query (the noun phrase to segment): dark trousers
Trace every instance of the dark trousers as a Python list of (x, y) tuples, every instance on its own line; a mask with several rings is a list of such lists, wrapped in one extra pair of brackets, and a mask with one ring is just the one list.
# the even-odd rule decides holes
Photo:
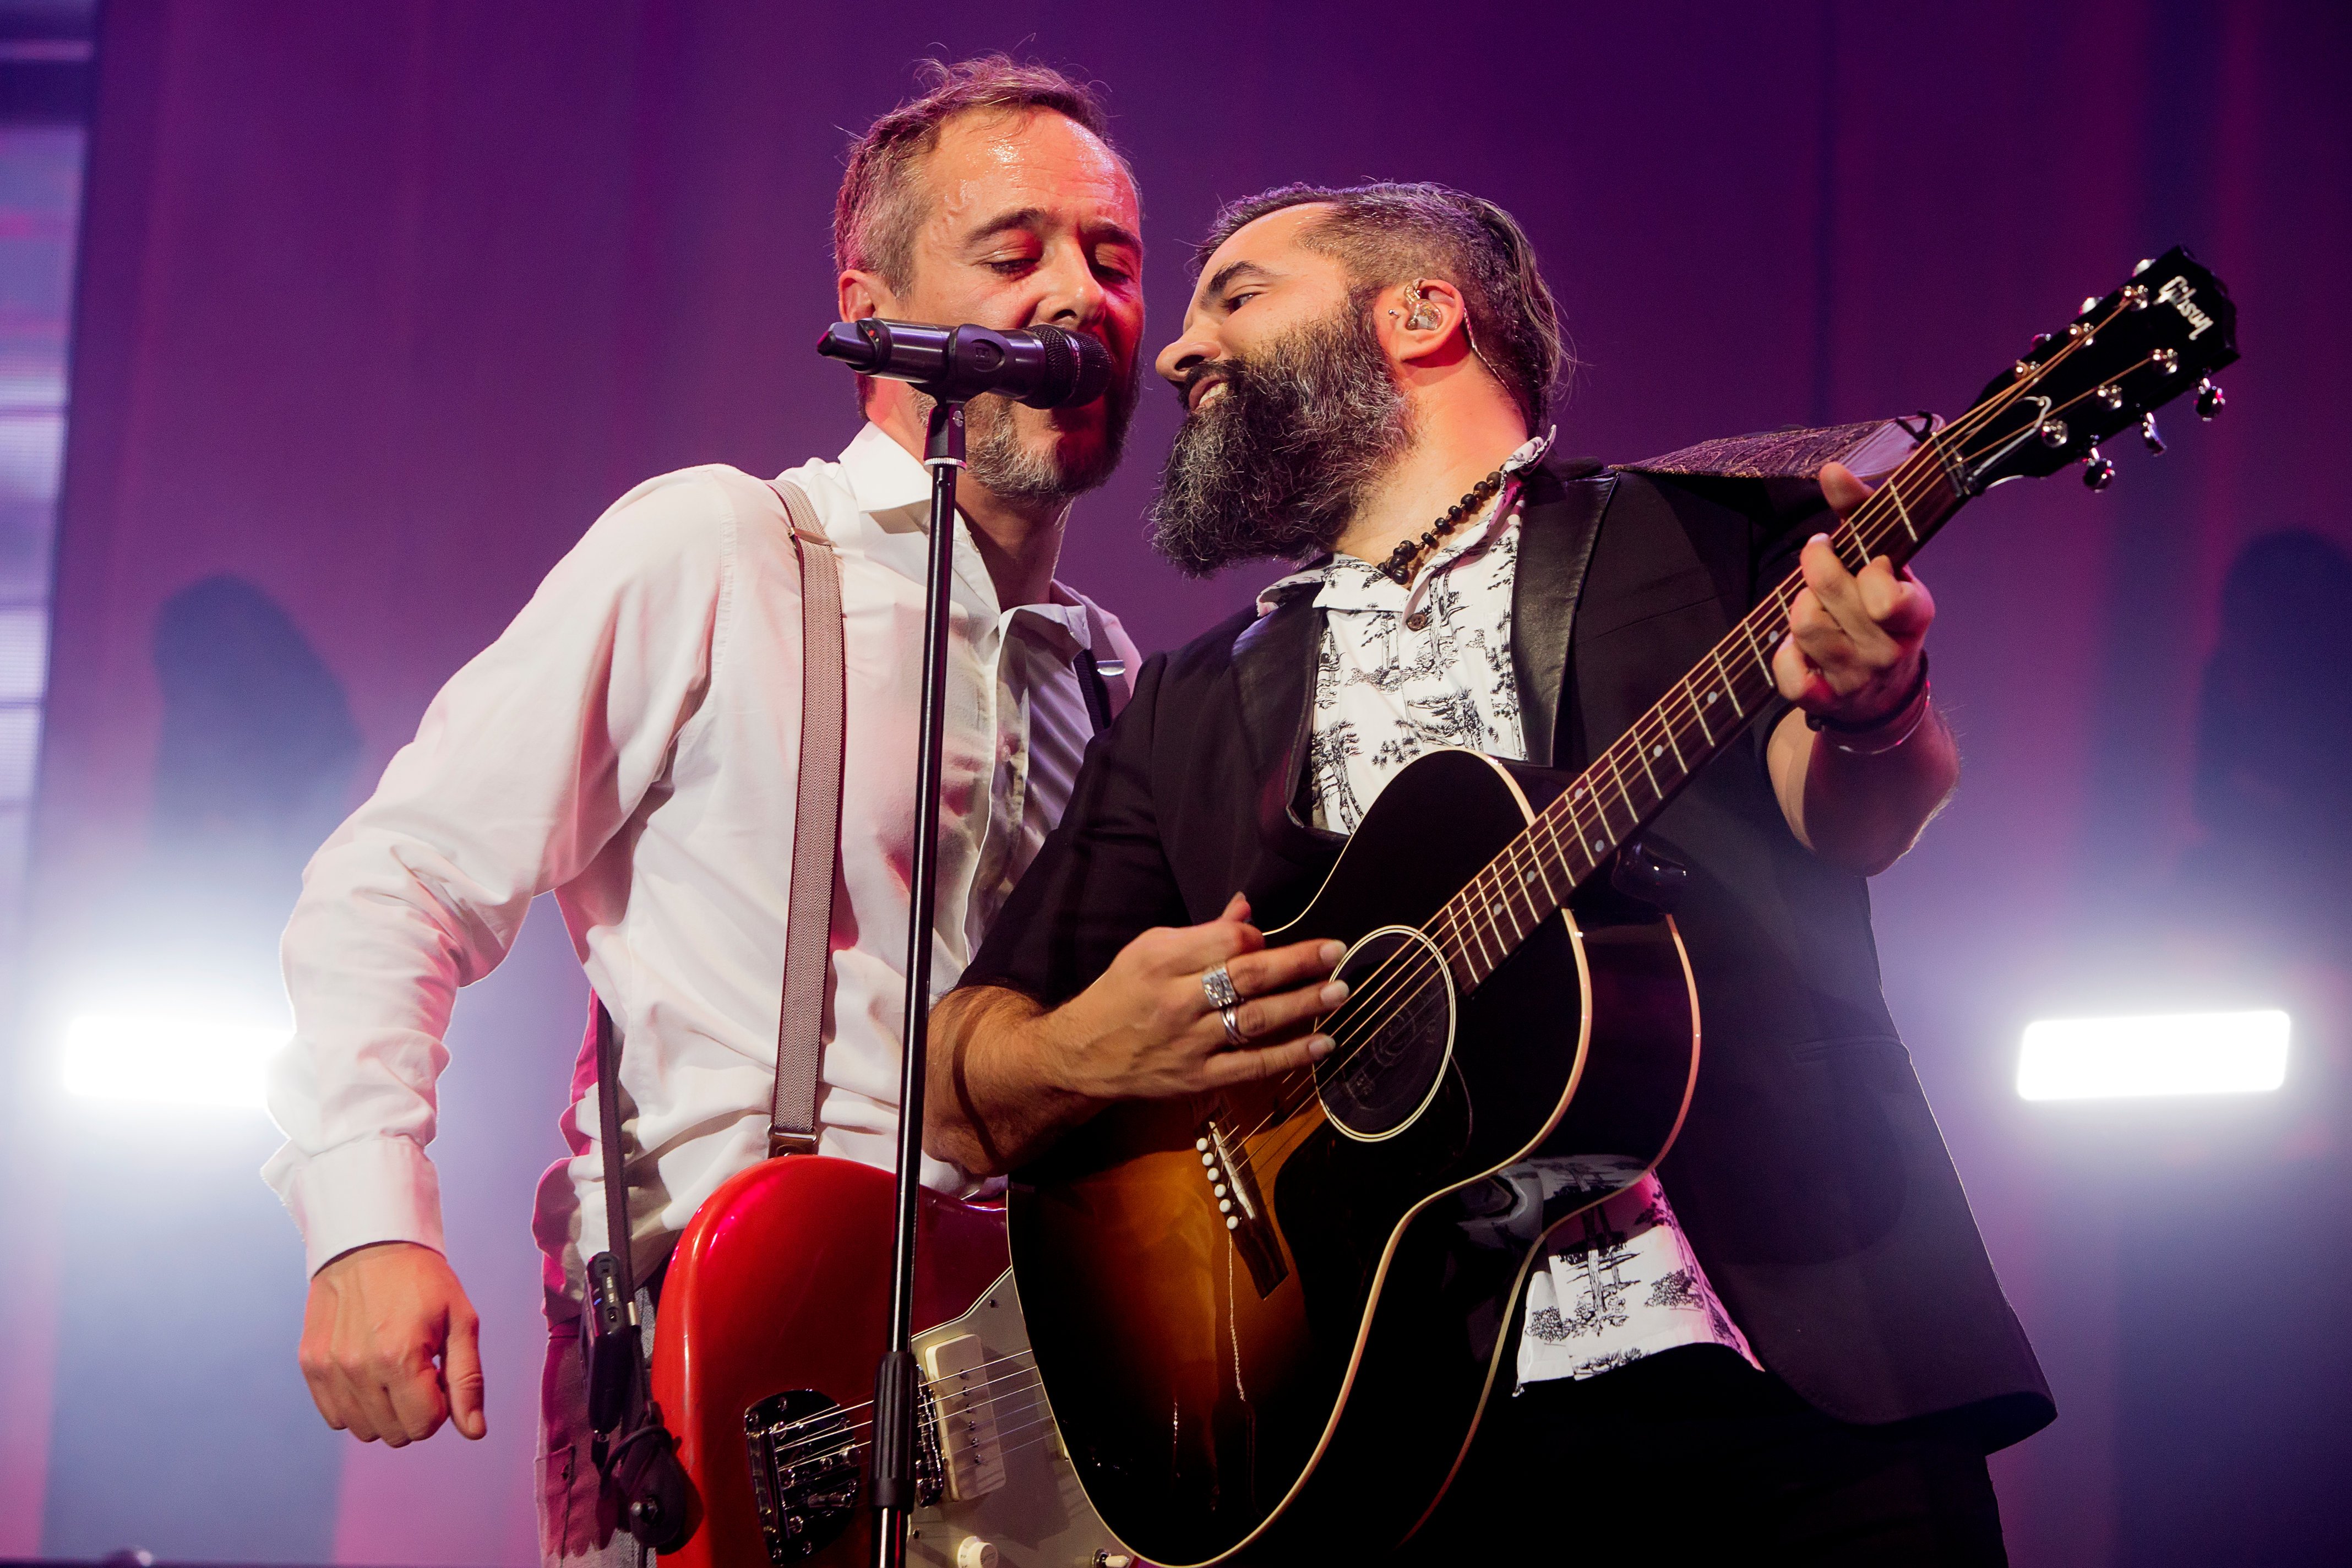
[(1548, 1381), (1496, 1399), (1463, 1472), (1433, 1517), (1395, 1561), (1428, 1565), (1512, 1561), (1648, 1562), (1995, 1568), (2006, 1565), (1998, 1508), (1983, 1456), (1967, 1440), (1917, 1426), (1882, 1428), (1844, 1425), (1811, 1409), (1781, 1382), (1711, 1346), (1662, 1352), (1586, 1382)]

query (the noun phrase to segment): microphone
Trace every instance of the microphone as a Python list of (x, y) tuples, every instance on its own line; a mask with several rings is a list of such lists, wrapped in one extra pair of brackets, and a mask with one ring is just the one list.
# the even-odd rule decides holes
[(1112, 370), (1107, 348), (1096, 336), (1047, 325), (1003, 332), (971, 324), (951, 327), (866, 318), (834, 323), (818, 341), (819, 354), (844, 362), (861, 374), (912, 383), (942, 402), (961, 403), (982, 394), (1005, 395), (1037, 409), (1082, 405), (1099, 397), (1108, 386)]

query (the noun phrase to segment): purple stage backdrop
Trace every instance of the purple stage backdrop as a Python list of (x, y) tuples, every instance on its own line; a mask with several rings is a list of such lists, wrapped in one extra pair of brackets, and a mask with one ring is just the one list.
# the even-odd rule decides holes
[[(530, 1489), (539, 1324), (528, 1194), (550, 1159), (584, 992), (551, 910), (537, 913), (513, 962), (460, 1003), (439, 1146), (453, 1258), (484, 1313), (491, 1436), (386, 1452), (324, 1431), (292, 1363), (303, 1280), (294, 1233), (253, 1173), (276, 1139), (251, 1111), (123, 1118), (54, 1090), (60, 1020), (127, 983), (269, 990), (267, 953), (301, 848), (271, 839), (213, 885), (157, 783), (175, 779), (165, 630), (225, 595), (275, 626), (315, 675), (314, 731), (331, 736), (297, 820), (311, 843), (406, 739), (437, 684), (494, 635), (604, 505), (648, 474), (716, 459), (765, 473), (845, 444), (856, 425), (848, 380), (808, 349), (834, 309), (828, 226), (845, 134), (906, 94), (913, 58), (1010, 47), (1099, 79), (1144, 187), (1154, 352), (1181, 317), (1188, 244), (1220, 202), (1284, 180), (1440, 179), (1496, 198), (1527, 223), (1560, 298), (1581, 364), (1559, 426), (1568, 450), (1630, 460), (1710, 435), (1964, 405), (1986, 378), (2144, 256), (2183, 240), (2231, 282), (2246, 358), (2212, 426), (2176, 407), (2161, 460), (2129, 450), (2105, 497), (2065, 479), (1989, 497), (1922, 562), (1940, 605), (1934, 668), (1968, 758), (1961, 795), (1876, 892), (1887, 988), (2012, 1297), (2048, 1363), (2061, 1420), (1995, 1464), (2020, 1564), (2148, 1563), (2219, 1516), (2288, 1514), (2347, 1461), (2344, 1272), (2296, 1272), (2299, 1257), (2344, 1253), (2344, 1227), (2217, 1234), (2150, 1210), (2171, 1192), (2343, 1190), (2343, 958), (2233, 963), (2151, 920), (2191, 843), (2192, 719), (2225, 568), (2250, 539), (2296, 527), (2352, 547), (2352, 520), (2323, 474), (2346, 417), (2352, 321), (2341, 300), (2352, 243), (2352, 13), (2328, 4), (1449, 5), (967, 6), (118, 0), (100, 37), (37, 861), (36, 947), (5, 1163), (12, 1331), (0, 1337), (0, 1552), (481, 1565), (535, 1562)], [(2019, 1027), (2032, 1016), (2246, 994), (2293, 1005), (2300, 1031), (2289, 1105), (2137, 1114), (2023, 1104), (2011, 1087)], [(1139, 522), (1176, 407), (1154, 390), (1117, 481), (1077, 509), (1062, 574), (1115, 606), (1147, 649), (1186, 638), (1271, 574), (1189, 584), (1153, 561)], [(2238, 1300), (2229, 1313), (2148, 1317), (2147, 1296)]]

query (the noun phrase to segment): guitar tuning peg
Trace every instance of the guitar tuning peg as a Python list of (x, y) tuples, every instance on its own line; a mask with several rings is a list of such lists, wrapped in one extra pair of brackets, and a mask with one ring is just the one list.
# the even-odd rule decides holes
[(2085, 487), (2095, 492), (2101, 492), (2107, 489), (2113, 481), (2116, 471), (2114, 463), (2101, 454), (2096, 447), (2093, 447), (2083, 458), (2084, 471), (2083, 477)]
[(2136, 277), (2145, 272), (2153, 265), (2153, 258), (2141, 258), (2133, 268), (2133, 275)]
[(2200, 379), (2197, 393), (2195, 406), (2199, 416), (2205, 420), (2212, 420), (2226, 405), (2226, 398), (2222, 389), (2209, 378)]
[(2162, 455), (2167, 449), (2167, 444), (2160, 435), (2153, 411), (2143, 415), (2140, 423), (2140, 435), (2150, 455)]

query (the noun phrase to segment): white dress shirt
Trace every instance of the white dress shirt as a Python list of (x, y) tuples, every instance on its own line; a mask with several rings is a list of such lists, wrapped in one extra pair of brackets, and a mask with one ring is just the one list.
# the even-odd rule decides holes
[[(633, 1248), (642, 1277), (722, 1180), (764, 1157), (775, 1058), (801, 720), (800, 574), (781, 504), (763, 482), (712, 465), (650, 479), (614, 504), (549, 575), (509, 627), (444, 687), (377, 789), (311, 859), (282, 948), (297, 1031), (270, 1072), (269, 1106), (288, 1141), (263, 1171), (302, 1229), (310, 1269), (368, 1242), (443, 1243), (436, 1176), (427, 1154), (453, 994), (501, 962), (536, 894), (553, 890), (588, 977), (621, 1030)], [(929, 474), (917, 459), (869, 424), (839, 458), (792, 469), (840, 556), (846, 649), (845, 769), (818, 1117), (821, 1152), (888, 1166), (894, 1161), (925, 594)], [(932, 988), (952, 988), (994, 914), (1064, 807), (1092, 727), (1073, 658), (1091, 649), (1123, 702), (1137, 655), (1117, 621), (1056, 583), (1051, 603), (1004, 609), (963, 526), (955, 551)], [(579, 1297), (583, 1255), (604, 1250), (604, 1211), (593, 1052), (583, 1051), (561, 1127), (572, 1153), (541, 1181), (534, 1222), (552, 1297)], [(925, 1182), (954, 1191), (965, 1173), (927, 1159)]]
[[(1514, 481), (1437, 551), (1408, 584), (1399, 584), (1366, 562), (1339, 554), (1271, 585), (1260, 600), (1262, 613), (1281, 597), (1311, 590), (1324, 618), (1307, 761), (1317, 826), (1353, 833), (1389, 779), (1430, 749), (1455, 747), (1522, 761), (1525, 742), (1511, 652), (1511, 607), (1519, 539)], [(1543, 1158), (1497, 1173), (1522, 1194), (1517, 1213), (1532, 1218), (1559, 1193), (1622, 1191), (1572, 1217), (1551, 1234), (1546, 1267), (1531, 1274), (1516, 1370), (1520, 1384), (1563, 1377), (1584, 1378), (1678, 1344), (1717, 1343), (1755, 1360), (1693, 1254), (1656, 1177), (1594, 1161)], [(1503, 467), (1511, 473), (1539, 458), (1548, 442), (1537, 438), (1513, 453)]]

